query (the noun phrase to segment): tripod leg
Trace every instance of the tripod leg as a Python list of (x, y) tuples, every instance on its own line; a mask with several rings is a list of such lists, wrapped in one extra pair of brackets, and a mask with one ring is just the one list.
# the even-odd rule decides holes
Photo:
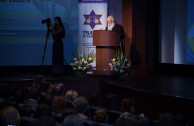
[(49, 30), (47, 30), (46, 41), (44, 46), (44, 50), (42, 58), (41, 71), (41, 75), (43, 72), (43, 68), (45, 56), (46, 49), (48, 37), (49, 35)]

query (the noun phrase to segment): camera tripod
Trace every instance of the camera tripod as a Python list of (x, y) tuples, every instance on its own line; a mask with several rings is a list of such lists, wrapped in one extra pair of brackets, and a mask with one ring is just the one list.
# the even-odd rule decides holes
[(47, 30), (46, 39), (44, 47), (44, 50), (42, 58), (41, 71), (41, 75), (43, 72), (43, 68), (45, 56), (46, 49), (48, 38), (50, 38), (49, 33), (53, 34), (51, 32), (50, 26), (47, 22)]

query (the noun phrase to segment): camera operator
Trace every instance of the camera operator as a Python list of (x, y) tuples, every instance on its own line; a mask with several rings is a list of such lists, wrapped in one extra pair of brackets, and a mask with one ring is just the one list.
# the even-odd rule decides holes
[(62, 39), (65, 37), (65, 29), (63, 25), (62, 21), (60, 17), (55, 17), (54, 20), (54, 27), (53, 25), (51, 21), (50, 20), (51, 31), (53, 34), (53, 40), (54, 40), (53, 44), (52, 61), (52, 72), (55, 74), (59, 74), (63, 73), (64, 69), (64, 52)]

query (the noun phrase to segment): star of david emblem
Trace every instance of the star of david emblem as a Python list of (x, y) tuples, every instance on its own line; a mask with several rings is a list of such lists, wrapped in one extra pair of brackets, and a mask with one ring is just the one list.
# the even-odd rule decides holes
[(90, 26), (93, 30), (95, 26), (98, 25), (102, 25), (101, 21), (100, 20), (100, 19), (102, 15), (100, 15), (94, 14), (96, 13), (92, 10), (89, 15), (82, 15), (84, 16), (86, 20), (85, 19), (84, 25), (90, 25)]

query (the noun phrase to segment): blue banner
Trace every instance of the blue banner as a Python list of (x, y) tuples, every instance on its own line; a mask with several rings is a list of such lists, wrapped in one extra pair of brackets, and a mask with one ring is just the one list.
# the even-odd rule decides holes
[(194, 11), (193, 4), (194, 6), (194, 1), (192, 0), (188, 0), (188, 8), (187, 23), (187, 58), (186, 58), (188, 63), (193, 63), (194, 61), (194, 17), (193, 15)]
[(82, 3), (84, 2), (85, 3), (102, 3), (103, 2), (107, 3), (107, 0), (78, 0), (79, 3), (83, 2)]
[[(79, 41), (79, 50), (81, 53), (82, 47), (83, 44), (84, 54), (87, 54), (89, 48), (90, 53), (92, 51), (94, 51), (94, 57), (96, 53), (96, 48), (97, 47), (93, 46), (93, 30), (105, 29), (107, 22), (106, 23), (107, 15), (107, 0), (78, 0), (78, 9), (79, 27), (78, 33)], [(97, 66), (94, 60), (93, 67)]]

